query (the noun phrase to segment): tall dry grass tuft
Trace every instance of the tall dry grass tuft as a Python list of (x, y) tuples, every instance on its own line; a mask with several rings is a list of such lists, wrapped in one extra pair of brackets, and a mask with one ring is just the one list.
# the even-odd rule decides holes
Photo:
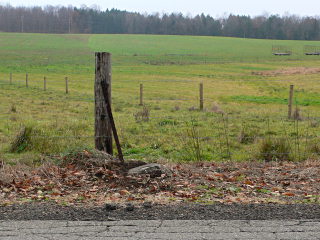
[(297, 106), (294, 112), (293, 111), (292, 119), (298, 121), (302, 121), (303, 119), (303, 117), (299, 108)]
[(219, 114), (225, 114), (225, 113), (220, 107), (217, 103), (214, 103), (211, 109), (211, 113), (212, 112)]
[(181, 136), (181, 140), (183, 148), (184, 149), (187, 156), (186, 156), (188, 160), (197, 161), (202, 161), (203, 159), (203, 149), (201, 136), (200, 131), (197, 125), (197, 123), (195, 119), (191, 119), (191, 120), (187, 125), (186, 132), (185, 136)]
[(136, 122), (140, 122), (144, 121), (145, 122), (149, 121), (150, 115), (150, 111), (145, 105), (142, 110), (137, 112), (137, 113), (134, 114), (134, 115)]
[(31, 126), (27, 126), (29, 127), (23, 127), (17, 135), (11, 144), (10, 149), (9, 151), (12, 153), (20, 153), (26, 150), (30, 147), (32, 134), (33, 134), (34, 130)]
[(278, 139), (266, 138), (261, 143), (259, 147), (259, 153), (258, 157), (260, 161), (261, 160), (268, 162), (275, 161), (290, 161), (292, 160), (291, 155), (291, 148), (286, 139), (282, 138)]
[(11, 112), (16, 113), (17, 112), (17, 108), (15, 104), (12, 104), (10, 110)]

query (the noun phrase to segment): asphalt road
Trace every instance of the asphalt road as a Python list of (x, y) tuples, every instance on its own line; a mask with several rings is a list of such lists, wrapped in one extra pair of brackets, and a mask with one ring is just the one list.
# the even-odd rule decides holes
[(137, 239), (158, 239), (191, 240), (212, 239), (219, 240), (234, 239), (257, 240), (261, 239), (265, 240), (284, 239), (292, 240), (297, 239), (306, 239), (310, 240), (315, 239), (320, 239), (320, 221), (312, 220), (288, 220), (284, 221), (278, 220), (162, 220), (133, 220), (129, 221), (104, 221), (100, 222), (94, 221), (0, 221), (0, 240), (46, 240), (73, 240), (107, 239), (124, 240), (128, 239), (132, 240)]

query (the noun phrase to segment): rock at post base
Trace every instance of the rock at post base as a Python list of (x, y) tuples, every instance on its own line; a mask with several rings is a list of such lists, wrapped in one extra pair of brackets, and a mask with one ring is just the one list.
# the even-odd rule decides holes
[(148, 164), (134, 168), (133, 168), (128, 171), (128, 175), (150, 175), (151, 178), (160, 177), (164, 175), (167, 177), (173, 176), (172, 175), (172, 171), (164, 166), (159, 164), (153, 163), (149, 164)]

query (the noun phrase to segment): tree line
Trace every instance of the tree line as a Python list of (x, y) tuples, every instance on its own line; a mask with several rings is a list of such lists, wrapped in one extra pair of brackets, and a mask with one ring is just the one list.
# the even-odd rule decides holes
[(35, 7), (15, 7), (8, 5), (0, 5), (0, 31), (5, 32), (55, 33), (81, 33), (104, 34), (149, 34), (182, 35), (221, 36), (250, 38), (269, 39), (312, 40), (320, 40), (320, 18), (316, 17), (302, 17), (294, 15), (281, 16), (277, 15), (263, 15), (254, 17), (235, 15), (231, 14), (223, 18), (214, 18), (209, 15), (202, 14), (192, 17), (184, 15), (180, 13), (164, 14), (144, 14), (113, 9), (109, 9), (102, 11), (97, 8), (80, 7), (82, 8), (57, 6)]

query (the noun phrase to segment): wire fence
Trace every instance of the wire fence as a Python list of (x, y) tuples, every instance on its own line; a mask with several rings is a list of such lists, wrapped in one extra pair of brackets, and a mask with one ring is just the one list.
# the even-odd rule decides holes
[[(320, 118), (317, 114), (317, 110), (305, 104), (303, 115), (297, 109), (292, 118), (288, 118), (286, 104), (288, 97), (277, 98), (282, 101), (279, 106), (260, 111), (267, 103), (254, 102), (254, 111), (238, 110), (233, 106), (225, 109), (217, 104), (217, 98), (211, 94), (206, 93), (212, 90), (206, 89), (203, 97), (198, 88), (199, 81), (187, 80), (155, 80), (134, 80), (130, 82), (131, 86), (136, 82), (136, 89), (122, 87), (128, 80), (122, 80), (113, 87), (113, 107), (119, 134), (126, 156), (141, 158), (162, 156), (180, 160), (216, 160), (229, 159), (234, 160), (259, 159), (268, 161), (273, 160), (304, 159), (320, 155), (320, 146), (318, 142), (320, 135)], [(6, 79), (2, 77), (0, 83), (2, 89), (14, 91), (23, 88), (23, 92), (19, 91), (19, 99), (32, 99), (28, 93), (51, 104), (51, 109), (47, 108), (35, 111), (33, 106), (37, 104), (32, 101), (22, 106), (25, 109), (20, 109), (19, 102), (4, 93), (11, 102), (0, 107), (0, 120), (2, 127), (0, 131), (0, 141), (8, 147), (14, 142), (15, 138), (20, 137), (19, 131), (28, 121), (33, 120), (33, 129), (28, 137), (31, 142), (35, 141), (34, 146), (29, 147), (41, 152), (47, 153), (69, 149), (77, 146), (92, 147), (95, 139), (100, 138), (108, 139), (108, 136), (94, 136), (94, 120), (93, 107), (95, 102), (103, 101), (103, 99), (95, 99), (92, 92), (93, 86), (84, 92), (82, 88), (89, 86), (93, 80), (83, 80), (76, 82), (71, 75), (67, 84), (63, 77), (58, 83), (56, 76), (54, 82), (50, 82), (50, 77), (46, 77), (46, 83), (40, 79), (35, 79), (29, 74), (27, 80), (11, 78)], [(273, 79), (259, 79), (255, 80), (215, 80), (215, 83), (243, 82), (247, 84), (264, 82), (281, 82), (290, 83), (296, 81)], [(79, 105), (57, 109), (57, 101), (66, 105), (79, 102)], [(178, 91), (186, 87), (188, 93), (193, 92), (190, 96), (185, 96)], [(139, 84), (144, 84), (143, 97), (139, 91)], [(154, 83), (164, 84), (164, 88), (160, 91)], [(318, 80), (308, 80), (308, 82), (318, 82)], [(54, 94), (47, 95), (43, 92), (50, 92)], [(271, 104), (280, 104), (276, 100)], [(173, 90), (169, 91), (171, 82)], [(78, 84), (86, 81), (86, 85)], [(318, 102), (312, 102), (316, 107)], [(201, 109), (201, 103), (206, 106)], [(183, 105), (176, 105), (182, 101)], [(89, 108), (83, 109), (86, 104)]]

